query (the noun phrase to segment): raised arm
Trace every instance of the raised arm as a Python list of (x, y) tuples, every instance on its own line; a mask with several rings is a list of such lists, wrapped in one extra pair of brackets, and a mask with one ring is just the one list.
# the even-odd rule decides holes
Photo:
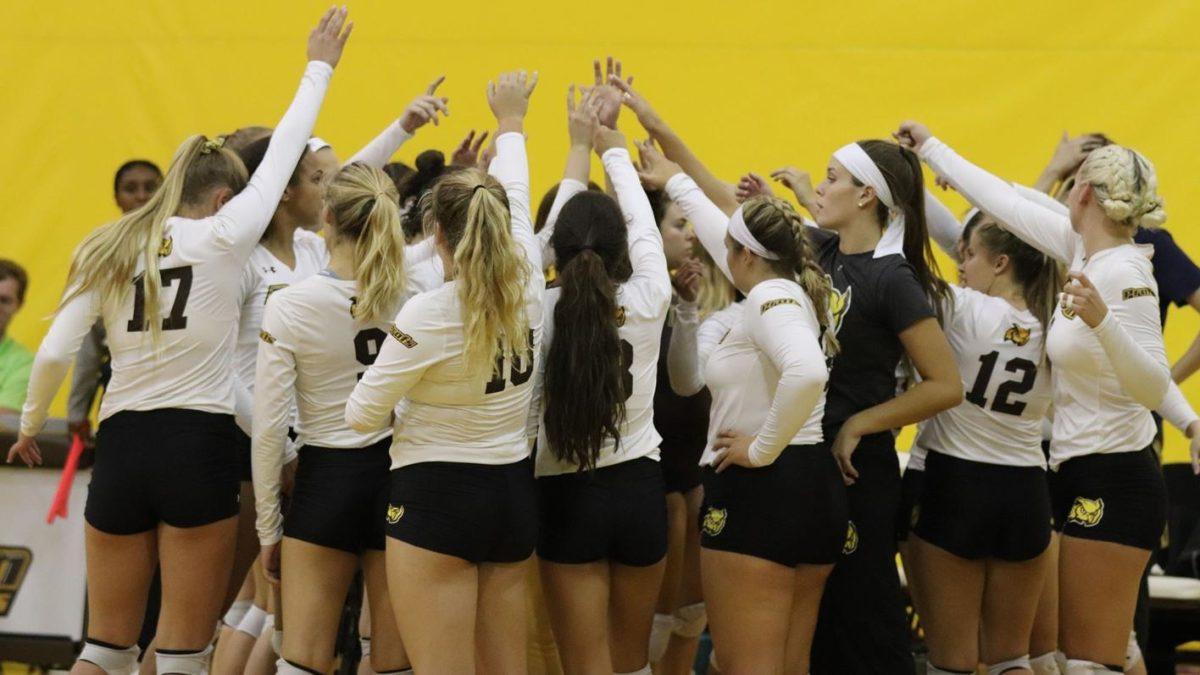
[(587, 189), (590, 170), (590, 158), (595, 131), (599, 125), (597, 114), (599, 104), (591, 92), (585, 93), (577, 104), (575, 98), (575, 86), (571, 85), (568, 92), (567, 104), (568, 116), (568, 127), (570, 143), (563, 179), (560, 183), (543, 228), (537, 235), (542, 248), (543, 271), (554, 263), (553, 249), (550, 243), (558, 217), (563, 207), (570, 198)]
[(265, 231), (309, 139), (333, 72), (354, 24), (345, 24), (346, 11), (330, 9), (309, 37), (308, 48), (309, 61), (294, 99), (276, 127), (264, 157), (248, 184), (239, 194), (224, 205), (209, 222), (215, 248), (232, 250), (240, 258), (239, 265), (243, 263)]
[(696, 183), (703, 191), (704, 195), (728, 216), (738, 208), (735, 187), (721, 180), (706, 167), (684, 142), (681, 137), (672, 130), (651, 106), (645, 98), (632, 89), (632, 85), (618, 77), (611, 77), (609, 81), (624, 93), (624, 103), (633, 111), (642, 125), (650, 135), (661, 147), (666, 157), (680, 166)]
[(962, 239), (963, 225), (945, 205), (929, 190), (925, 190), (925, 204), (926, 220), (930, 238), (955, 262), (961, 262), (958, 249), (958, 242)]
[(945, 144), (930, 135), (928, 129), (917, 123), (905, 122), (897, 133), (901, 143), (913, 149), (939, 176), (947, 181), (971, 203), (994, 218), (1001, 225), (1035, 248), (1065, 264), (1072, 264), (1079, 244), (1078, 235), (1072, 230), (1069, 218), (1024, 197), (1008, 182), (989, 173), (961, 157)]
[(671, 282), (661, 236), (651, 205), (630, 158), (624, 135), (614, 130), (602, 128), (597, 131), (596, 150), (601, 154), (603, 164), (617, 194), (617, 201), (626, 221), (628, 230), (627, 239), (632, 275), (624, 287), (638, 298), (637, 305), (643, 310), (659, 316), (667, 310), (671, 296)]
[(448, 116), (448, 98), (436, 96), (436, 91), (446, 76), (440, 76), (428, 86), (424, 93), (412, 101), (399, 118), (391, 123), (377, 136), (348, 160), (347, 164), (357, 162), (382, 169), (403, 144), (410, 139), (420, 127), (431, 122), (436, 126), (439, 124), (438, 113)]
[(673, 175), (666, 181), (665, 189), (670, 199), (678, 204), (694, 228), (697, 238), (724, 276), (732, 282), (732, 276), (728, 266), (725, 240), (728, 229), (729, 216), (706, 197), (704, 193), (688, 174), (680, 172)]
[(513, 237), (525, 251), (526, 258), (534, 270), (543, 269), (541, 245), (534, 232), (530, 200), (529, 172), (523, 128), (524, 119), (528, 109), (529, 99), (537, 83), (538, 77), (536, 71), (530, 78), (524, 71), (501, 74), (494, 82), (489, 82), (487, 92), (488, 102), (499, 124), (495, 141), (496, 155), (488, 170), (503, 186), (509, 201)]
[(260, 543), (265, 546), (280, 542), (284, 530), (280, 504), (283, 466), (286, 462), (285, 453), (294, 398), (296, 375), (294, 350), (296, 346), (289, 327), (293, 323), (287, 319), (277, 302), (270, 301), (266, 304), (257, 356), (253, 403), (252, 470), (257, 516), (256, 524)]

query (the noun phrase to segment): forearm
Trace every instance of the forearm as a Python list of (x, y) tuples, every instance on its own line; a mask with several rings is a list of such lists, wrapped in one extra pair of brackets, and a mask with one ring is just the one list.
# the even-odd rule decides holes
[(674, 322), (668, 346), (667, 363), (669, 381), (672, 391), (679, 396), (693, 396), (705, 386), (699, 362), (697, 339), (699, 320), (697, 303), (688, 303), (680, 301), (675, 305)]
[(861, 436), (893, 430), (928, 419), (938, 413), (958, 405), (963, 396), (961, 383), (957, 381), (922, 380), (901, 394), (886, 402), (864, 410), (851, 417), (845, 424), (855, 434)]
[(1172, 367), (1171, 372), (1172, 378), (1175, 383), (1182, 383), (1200, 368), (1200, 333), (1195, 338), (1188, 349)]
[(666, 157), (680, 166), (696, 183), (707, 197), (727, 216), (731, 215), (738, 207), (735, 190), (733, 186), (721, 180), (706, 167), (677, 134), (660, 119), (646, 130), (657, 141)]

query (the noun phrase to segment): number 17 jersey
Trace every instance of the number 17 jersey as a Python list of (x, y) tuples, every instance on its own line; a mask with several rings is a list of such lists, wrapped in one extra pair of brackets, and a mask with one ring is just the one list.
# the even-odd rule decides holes
[(938, 414), (923, 425), (916, 440), (917, 447), (971, 461), (1012, 466), (1046, 466), (1045, 458), (1041, 449), (1041, 424), (1051, 400), (1050, 378), (1044, 355), (1044, 329), (1031, 311), (1014, 308), (1008, 301), (969, 289), (954, 287), (954, 308), (947, 307), (944, 331), (954, 353), (965, 394), (962, 404)]

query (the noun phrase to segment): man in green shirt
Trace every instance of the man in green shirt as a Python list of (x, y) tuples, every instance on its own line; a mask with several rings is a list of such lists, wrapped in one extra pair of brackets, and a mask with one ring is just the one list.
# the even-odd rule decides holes
[(0, 412), (19, 412), (24, 404), (33, 361), (33, 354), (6, 334), (11, 320), (22, 307), (28, 282), (25, 270), (15, 262), (5, 259), (0, 259)]

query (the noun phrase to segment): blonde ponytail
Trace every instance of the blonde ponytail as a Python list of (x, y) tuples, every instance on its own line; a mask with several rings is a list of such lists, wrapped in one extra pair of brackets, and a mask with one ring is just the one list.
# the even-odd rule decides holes
[[(146, 204), (114, 221), (96, 229), (83, 240), (74, 252), (68, 273), (67, 290), (59, 306), (59, 310), (75, 297), (88, 292), (97, 292), (103, 303), (121, 303), (133, 284), (142, 286), (144, 330), (150, 333), (153, 342), (157, 343), (162, 327), (159, 311), (159, 298), (162, 286), (159, 271), (159, 258), (170, 254), (170, 242), (162, 237), (166, 219), (176, 215), (181, 205), (199, 202), (213, 187), (230, 187), (236, 192), (243, 188), (247, 180), (245, 167), (234, 153), (222, 147), (220, 139), (211, 141), (200, 134), (188, 138), (176, 151), (161, 185)], [(135, 277), (139, 257), (143, 263), (144, 273)]]
[(338, 236), (354, 242), (355, 279), (357, 288), (356, 301), (352, 308), (353, 318), (364, 323), (376, 323), (388, 318), (405, 287), (404, 248), (405, 244), (400, 219), (397, 190), (392, 182), (381, 170), (356, 162), (340, 169), (327, 188), (326, 200), (335, 221), (334, 228)]
[(465, 327), (464, 360), (468, 371), (494, 368), (500, 355), (524, 355), (531, 347), (525, 305), (525, 292), (531, 272), (527, 261), (511, 234), (511, 218), (506, 194), (496, 179), (475, 168), (444, 175), (431, 190), (431, 212), (453, 254), (454, 272), (463, 309)]

